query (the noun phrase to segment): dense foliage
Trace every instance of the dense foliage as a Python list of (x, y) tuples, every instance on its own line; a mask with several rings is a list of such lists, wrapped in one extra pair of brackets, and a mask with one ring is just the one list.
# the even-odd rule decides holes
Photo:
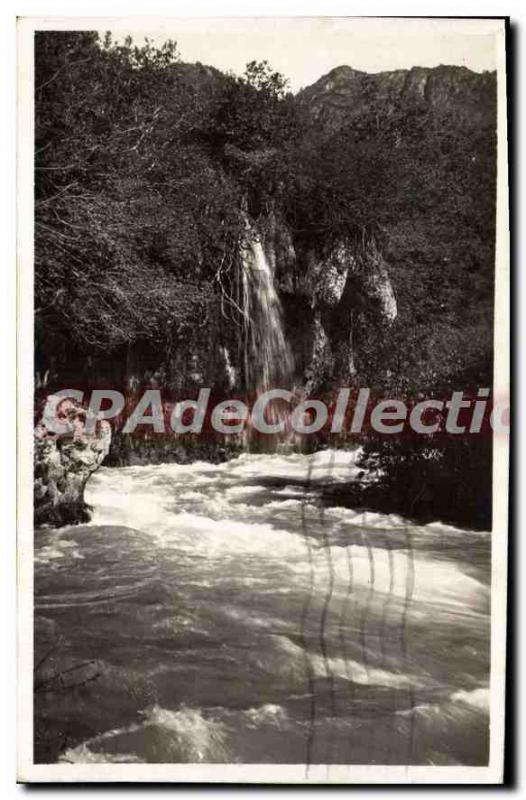
[(470, 371), (475, 382), (490, 377), (491, 329), (494, 235), (495, 135), (491, 114), (485, 127), (472, 127), (430, 107), (364, 108), (363, 114), (335, 131), (317, 124), (286, 90), (286, 80), (264, 63), (250, 62), (243, 77), (224, 75), (211, 68), (180, 63), (175, 43), (137, 47), (130, 39), (121, 44), (98, 40), (96, 33), (36, 33), (36, 305), (40, 331), (72, 339), (88, 351), (99, 348), (109, 354), (118, 346), (143, 339), (167, 342), (167, 332), (188, 331), (196, 321), (206, 319), (221, 293), (217, 273), (227, 268), (244, 225), (241, 209), (257, 215), (279, 206), (292, 230), (299, 249), (303, 242), (327, 249), (332, 242), (374, 232), (388, 257), (400, 309), (399, 320), (387, 343), (368, 328), (360, 339), (360, 373), (370, 384), (397, 376), (398, 390), (435, 388), (436, 382), (455, 382), (458, 373)]
[(230, 344), (234, 359), (240, 335), (234, 296), (236, 247), (246, 230), (246, 215), (262, 219), (272, 212), (288, 223), (298, 254), (307, 247), (326, 252), (334, 243), (374, 237), (388, 261), (400, 314), (388, 337), (363, 315), (356, 320), (357, 367), (361, 384), (390, 393), (411, 396), (491, 385), (495, 216), (495, 122), (493, 113), (459, 119), (453, 108), (415, 103), (363, 103), (344, 124), (328, 125), (309, 112), (308, 103), (289, 94), (285, 78), (264, 63), (251, 62), (241, 77), (181, 61), (174, 41), (159, 48), (148, 41), (140, 48), (129, 39), (120, 44), (91, 32), (45, 32), (35, 34), (35, 68), (35, 295), (38, 372), (60, 380), (81, 364), (92, 373), (125, 376), (131, 349), (148, 348), (171, 379), (187, 386), (196, 368), (212, 380), (218, 380), (210, 340)]

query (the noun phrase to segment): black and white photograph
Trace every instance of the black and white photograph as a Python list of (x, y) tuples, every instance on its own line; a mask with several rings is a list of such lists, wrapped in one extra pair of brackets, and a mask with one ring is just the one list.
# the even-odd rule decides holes
[(138, 781), (280, 783), (500, 783), (503, 775), (506, 633), (509, 400), (509, 254), (505, 18), (221, 17), (18, 18), (19, 368), (19, 688), (18, 779), (23, 782)]

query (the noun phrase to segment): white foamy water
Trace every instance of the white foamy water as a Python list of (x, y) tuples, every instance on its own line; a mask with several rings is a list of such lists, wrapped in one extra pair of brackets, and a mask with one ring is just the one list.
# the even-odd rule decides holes
[(418, 526), (395, 516), (331, 505), (326, 490), (356, 478), (358, 452), (326, 451), (311, 455), (244, 455), (225, 464), (159, 465), (100, 470), (89, 482), (86, 499), (95, 508), (91, 525), (40, 534), (37, 543), (37, 613), (41, 618), (43, 648), (55, 637), (64, 642), (63, 668), (94, 662), (97, 675), (81, 692), (41, 699), (47, 713), (78, 726), (77, 739), (59, 755), (66, 761), (196, 761), (393, 763), (483, 763), (487, 755), (487, 696), (489, 657), (489, 536), (436, 523)]
[[(316, 577), (325, 583), (330, 570), (336, 591), (348, 592), (349, 566), (346, 548), (334, 548), (329, 562), (317, 530), (321, 527), (329, 540), (337, 540), (348, 529), (406, 531), (409, 524), (398, 516), (335, 507), (323, 509), (303, 498), (301, 489), (295, 489), (293, 498), (283, 499), (284, 490), (253, 484), (259, 479), (308, 480), (312, 487), (346, 481), (356, 476), (358, 452), (324, 451), (308, 456), (295, 454), (287, 456), (246, 454), (226, 464), (165, 465), (101, 470), (88, 487), (87, 500), (95, 509), (92, 525), (114, 524), (140, 528), (164, 546), (184, 551), (184, 556), (214, 559), (252, 557), (277, 563), (291, 573), (290, 580), (299, 580), (309, 574), (314, 560)], [(410, 593), (413, 600), (462, 605), (468, 608), (486, 610), (489, 588), (461, 570), (461, 565), (439, 559), (421, 558), (411, 550), (402, 547), (390, 552), (364, 537), (352, 545), (354, 585), (368, 588), (374, 578), (374, 591), (404, 597)], [(420, 528), (420, 534), (439, 537), (447, 530), (454, 535), (462, 534), (455, 528), (433, 524)], [(312, 530), (314, 536), (308, 553), (305, 540)]]

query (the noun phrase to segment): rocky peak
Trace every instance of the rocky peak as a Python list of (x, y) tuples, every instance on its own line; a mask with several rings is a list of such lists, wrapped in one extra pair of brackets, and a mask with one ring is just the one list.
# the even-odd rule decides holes
[(459, 119), (469, 119), (472, 124), (479, 124), (494, 120), (496, 100), (496, 72), (476, 73), (463, 66), (442, 65), (432, 68), (417, 67), (376, 73), (368, 73), (343, 65), (332, 70), (298, 94), (298, 101), (307, 105), (313, 116), (321, 121), (326, 127), (336, 129), (369, 110), (392, 108), (418, 108), (458, 115)]

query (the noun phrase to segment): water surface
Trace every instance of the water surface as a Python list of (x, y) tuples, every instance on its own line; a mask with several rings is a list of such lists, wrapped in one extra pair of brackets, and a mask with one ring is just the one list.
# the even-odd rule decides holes
[(488, 757), (488, 714), (490, 538), (488, 533), (465, 531), (437, 523), (418, 527), (392, 515), (367, 513), (326, 505), (325, 488), (356, 476), (356, 453), (327, 451), (311, 455), (244, 455), (225, 464), (159, 465), (99, 470), (88, 485), (87, 499), (95, 508), (91, 525), (36, 532), (35, 620), (36, 638), (36, 757), (38, 761), (103, 762), (197, 762), (484, 765)]

